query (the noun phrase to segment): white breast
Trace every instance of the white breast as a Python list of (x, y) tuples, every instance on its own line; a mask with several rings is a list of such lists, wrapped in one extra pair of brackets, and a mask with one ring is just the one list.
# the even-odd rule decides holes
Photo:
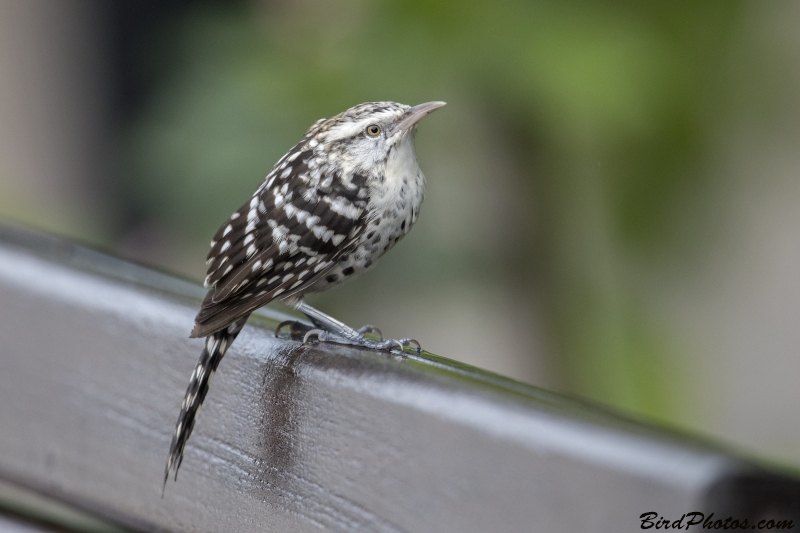
[(383, 180), (371, 183), (369, 210), (375, 215), (380, 216), (384, 213), (388, 214), (396, 210), (396, 216), (400, 216), (405, 211), (410, 217), (413, 211), (417, 212), (424, 195), (425, 179), (418, 164), (414, 148), (413, 136), (408, 135), (399, 142), (391, 151), (387, 160)]

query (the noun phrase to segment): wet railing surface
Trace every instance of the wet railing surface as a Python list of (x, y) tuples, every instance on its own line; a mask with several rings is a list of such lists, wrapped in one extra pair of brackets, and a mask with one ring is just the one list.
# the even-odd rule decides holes
[(203, 341), (187, 338), (203, 289), (199, 286), (53, 238), (7, 228), (0, 233), (0, 480), (42, 494), (136, 531), (199, 531), (556, 532), (640, 530), (642, 513), (653, 512), (672, 520), (693, 512), (750, 519), (797, 519), (800, 485), (797, 479), (757, 465), (712, 445), (620, 417), (591, 405), (527, 386), (428, 354), (403, 358), (332, 345), (306, 345), (273, 336), (272, 328), (287, 316), (268, 308), (252, 318), (223, 360), (190, 440), (177, 483), (169, 482), (162, 500), (161, 483), (167, 451), (183, 394)]

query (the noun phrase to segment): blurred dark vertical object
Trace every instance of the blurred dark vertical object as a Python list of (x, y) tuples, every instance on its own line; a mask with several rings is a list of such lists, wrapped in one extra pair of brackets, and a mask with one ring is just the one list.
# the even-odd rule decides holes
[[(177, 26), (189, 11), (203, 5), (216, 4), (237, 4), (239, 1), (225, 0), (119, 0), (105, 4), (110, 25), (111, 77), (114, 89), (113, 106), (113, 123), (116, 132), (124, 131), (135, 118), (162, 77), (168, 77), (169, 73), (158, 68), (162, 65), (153, 65), (154, 51), (170, 26)], [(121, 237), (143, 220), (143, 215), (134, 203), (124, 199), (129, 197), (126, 190), (129, 186), (118, 171), (115, 176), (121, 202), (118, 217), (117, 237)]]
[(153, 47), (156, 33), (182, 16), (186, 9), (205, 3), (187, 0), (137, 1), (65, 0), (57, 2), (42, 0), (6, 0), (0, 4), (0, 212), (19, 222), (108, 245), (114, 243), (137, 218), (119, 171), (117, 160), (119, 134), (139, 110), (156, 81), (153, 70), (142, 62), (143, 51)]
[(157, 43), (153, 42), (162, 37), (165, 28), (177, 25), (188, 11), (196, 9), (200, 6), (217, 4), (230, 5), (240, 4), (239, 0), (117, 0), (106, 5), (111, 27), (111, 52), (113, 56), (112, 72), (115, 89), (115, 118), (123, 121), (131, 118), (142, 104), (147, 95), (157, 81), (153, 67), (146, 62)]

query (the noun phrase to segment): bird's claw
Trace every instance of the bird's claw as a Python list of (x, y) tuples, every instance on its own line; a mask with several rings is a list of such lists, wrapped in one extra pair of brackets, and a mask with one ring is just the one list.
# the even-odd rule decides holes
[(413, 347), (414, 351), (418, 354), (420, 354), (422, 350), (421, 345), (417, 340), (410, 338), (405, 338), (400, 340), (401, 345), (403, 350), (408, 347)]
[(303, 344), (308, 344), (312, 338), (316, 337), (319, 342), (323, 342), (331, 340), (335, 341), (337, 338), (333, 336), (328, 332), (321, 329), (315, 329), (311, 329), (306, 332), (303, 338)]
[(387, 339), (380, 342), (374, 343), (372, 347), (379, 350), (387, 350), (391, 351), (392, 349), (396, 347), (402, 352), (403, 350), (403, 346), (401, 342), (395, 339)]
[(296, 321), (292, 320), (287, 320), (279, 323), (275, 329), (274, 334), (275, 337), (278, 337), (279, 335), (280, 330), (284, 328), (286, 326), (290, 326), (296, 323)]
[(408, 347), (412, 348), (418, 355), (422, 351), (420, 343), (413, 339), (406, 338), (398, 340), (396, 339), (388, 339), (377, 342), (371, 341), (365, 338), (362, 345), (366, 347), (378, 350), (384, 350), (391, 351), (394, 349), (398, 349), (404, 356)]
[(356, 331), (363, 335), (367, 333), (371, 333), (377, 336), (380, 342), (384, 340), (381, 330), (375, 326), (371, 325), (364, 325)]
[(379, 340), (375, 347), (377, 349), (391, 349), (395, 347), (404, 352), (406, 348), (411, 347), (418, 355), (422, 351), (420, 343), (414, 339), (406, 338), (398, 340), (394, 339), (384, 339), (381, 330), (375, 326), (371, 325), (365, 325), (357, 330), (359, 334), (371, 333), (377, 336)]
[(305, 336), (312, 328), (312, 327), (302, 322), (294, 320), (287, 320), (278, 324), (274, 333), (275, 337), (279, 337), (280, 331), (288, 326), (289, 339), (298, 339), (303, 336)]

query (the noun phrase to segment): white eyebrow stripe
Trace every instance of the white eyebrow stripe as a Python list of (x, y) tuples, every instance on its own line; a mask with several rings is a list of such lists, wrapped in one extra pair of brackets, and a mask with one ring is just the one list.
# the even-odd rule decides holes
[(397, 113), (396, 111), (388, 110), (383, 112), (374, 114), (355, 123), (347, 122), (336, 126), (326, 133), (325, 138), (326, 142), (330, 142), (350, 137), (364, 130), (369, 125), (373, 123), (387, 121), (395, 117)]

